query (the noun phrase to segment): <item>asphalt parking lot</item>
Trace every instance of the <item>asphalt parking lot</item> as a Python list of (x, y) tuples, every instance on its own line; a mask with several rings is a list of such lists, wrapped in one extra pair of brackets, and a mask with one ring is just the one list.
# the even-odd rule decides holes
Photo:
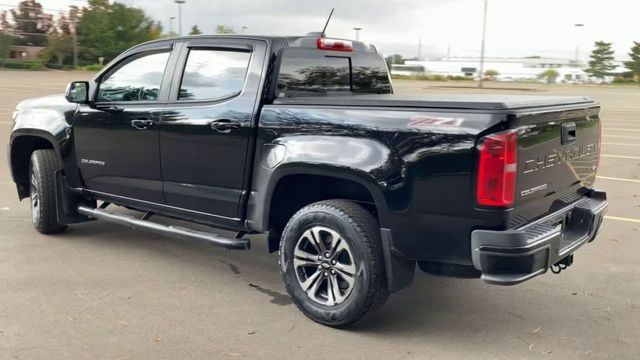
[[(468, 84), (396, 81), (397, 93), (481, 92), (551, 95), (585, 95), (600, 101), (603, 108), (603, 152), (597, 187), (608, 191), (610, 206), (607, 222), (598, 240), (577, 252), (574, 266), (558, 275), (549, 273), (516, 287), (496, 287), (474, 280), (440, 278), (418, 273), (413, 286), (394, 295), (380, 311), (351, 330), (334, 330), (309, 321), (295, 308), (286, 294), (279, 275), (276, 256), (268, 254), (262, 237), (255, 236), (251, 252), (231, 252), (199, 243), (189, 243), (101, 222), (76, 225), (60, 236), (42, 236), (31, 227), (28, 201), (18, 202), (5, 157), (0, 155), (0, 359), (429, 359), (638, 359), (640, 352), (640, 194), (640, 87), (500, 84), (501, 89), (456, 88)], [(20, 99), (62, 92), (67, 81), (89, 79), (88, 73), (0, 71), (0, 147), (4, 150), (9, 137), (12, 111)]]

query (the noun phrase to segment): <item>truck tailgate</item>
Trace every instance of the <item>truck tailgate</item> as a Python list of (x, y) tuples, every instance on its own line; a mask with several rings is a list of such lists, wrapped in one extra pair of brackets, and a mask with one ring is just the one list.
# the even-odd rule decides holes
[(540, 215), (578, 199), (593, 186), (598, 165), (600, 149), (600, 127), (599, 108), (595, 103), (592, 107), (570, 110), (544, 110), (517, 115), (513, 124), (518, 130), (518, 170), (514, 212), (529, 219), (536, 215)]

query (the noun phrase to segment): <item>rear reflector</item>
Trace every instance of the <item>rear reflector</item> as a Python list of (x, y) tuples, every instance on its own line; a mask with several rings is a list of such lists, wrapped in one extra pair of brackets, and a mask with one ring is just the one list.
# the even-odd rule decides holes
[(515, 130), (489, 135), (481, 139), (479, 147), (480, 153), (477, 184), (477, 201), (480, 205), (505, 207), (512, 206), (514, 201), (517, 173), (517, 134)]
[(317, 45), (318, 49), (323, 50), (351, 52), (353, 51), (353, 45), (351, 41), (346, 40), (342, 40), (322, 38), (317, 38)]

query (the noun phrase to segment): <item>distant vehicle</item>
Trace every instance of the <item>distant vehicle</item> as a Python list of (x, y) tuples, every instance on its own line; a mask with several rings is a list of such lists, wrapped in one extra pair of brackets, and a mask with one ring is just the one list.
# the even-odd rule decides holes
[[(332, 327), (349, 325), (382, 305), (390, 294), (411, 284), (417, 264), (426, 273), (480, 278), (489, 283), (512, 286), (552, 269), (558, 271), (570, 265), (577, 248), (595, 239), (607, 208), (606, 194), (593, 189), (600, 153), (599, 105), (585, 97), (445, 96), (395, 97), (384, 60), (374, 47), (355, 41), (326, 38), (317, 34), (298, 37), (217, 36), (184, 37), (147, 42), (126, 51), (89, 82), (72, 81), (65, 94), (23, 101), (15, 111), (9, 149), (11, 171), (20, 199), (30, 198), (32, 223), (41, 234), (61, 233), (70, 224), (99, 219), (184, 239), (201, 240), (230, 249), (249, 249), (247, 234), (268, 233), (268, 247), (278, 255), (284, 286), (300, 310), (313, 320)], [(158, 215), (235, 231), (232, 237), (154, 221)], [(106, 210), (114, 205), (140, 211), (140, 218)]]

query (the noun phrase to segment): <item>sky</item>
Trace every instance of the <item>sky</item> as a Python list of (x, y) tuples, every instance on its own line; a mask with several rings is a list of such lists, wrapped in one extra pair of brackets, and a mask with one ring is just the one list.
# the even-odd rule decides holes
[[(422, 40), (422, 57), (461, 56), (478, 56), (481, 44), (483, 0), (225, 0), (186, 0), (182, 13), (183, 33), (187, 32), (195, 24), (205, 33), (213, 33), (217, 24), (233, 27), (237, 32), (245, 25), (247, 34), (272, 35), (298, 35), (321, 30), (331, 8), (335, 8), (334, 16), (327, 30), (327, 36), (355, 38), (354, 27), (361, 27), (360, 40), (374, 44), (385, 54), (399, 53), (406, 57), (418, 56), (418, 42)], [(587, 58), (595, 40), (614, 42), (617, 59), (625, 60), (634, 40), (640, 41), (640, 28), (637, 17), (640, 12), (640, 0), (488, 0), (486, 55), (490, 57), (508, 57), (541, 56), (573, 58), (578, 45), (582, 60)], [(126, 5), (142, 8), (152, 18), (163, 23), (165, 30), (169, 30), (169, 17), (178, 17), (177, 5), (171, 0), (118, 0)], [(58, 9), (85, 4), (83, 0), (40, 0), (45, 8)], [(6, 5), (16, 5), (20, 0), (0, 0), (0, 9), (6, 9)], [(178, 19), (173, 22), (173, 30), (178, 32)], [(574, 27), (577, 22), (585, 25), (580, 28)]]

